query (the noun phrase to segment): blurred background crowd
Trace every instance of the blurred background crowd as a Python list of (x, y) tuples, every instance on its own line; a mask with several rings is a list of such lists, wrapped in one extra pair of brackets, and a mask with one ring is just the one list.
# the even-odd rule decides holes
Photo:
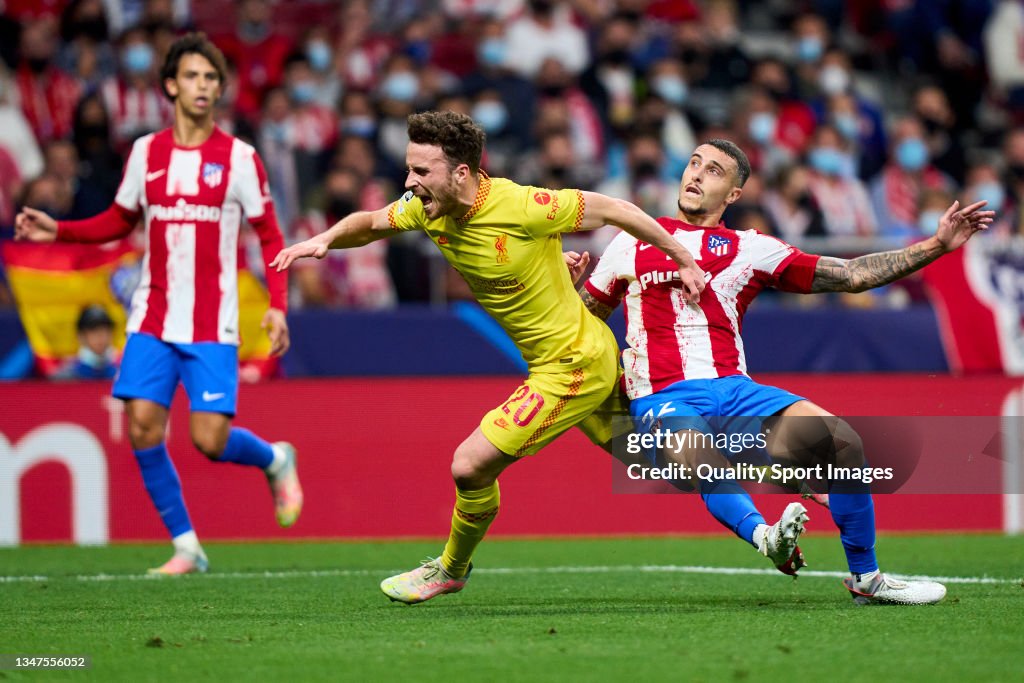
[[(286, 242), (304, 239), (354, 210), (381, 208), (403, 191), (406, 115), (430, 107), (470, 113), (488, 134), (484, 169), (525, 184), (590, 189), (629, 199), (654, 216), (674, 215), (679, 178), (693, 147), (712, 136), (733, 139), (746, 151), (756, 172), (724, 219), (732, 228), (756, 228), (818, 253), (846, 255), (900, 245), (934, 231), (940, 214), (954, 200), (986, 200), (999, 214), (987, 240), (1008, 240), (1024, 231), (1024, 6), (1020, 0), (584, 0), (235, 0), (0, 0), (0, 229), (7, 240), (19, 205), (32, 205), (60, 218), (85, 218), (105, 208), (113, 199), (126, 153), (135, 137), (170, 125), (173, 108), (162, 96), (157, 76), (167, 46), (185, 30), (204, 30), (226, 54), (231, 69), (217, 117), (220, 127), (254, 144), (264, 159)], [(291, 278), (293, 306), (385, 308), (407, 301), (442, 303), (468, 293), (422, 235), (412, 234), (357, 250), (333, 252), (322, 262), (302, 262)], [(923, 296), (912, 280), (877, 293), (822, 300), (813, 305), (902, 306)], [(568, 247), (600, 252), (611, 236), (602, 231), (570, 239)], [(0, 284), (0, 305), (13, 306), (9, 291)]]

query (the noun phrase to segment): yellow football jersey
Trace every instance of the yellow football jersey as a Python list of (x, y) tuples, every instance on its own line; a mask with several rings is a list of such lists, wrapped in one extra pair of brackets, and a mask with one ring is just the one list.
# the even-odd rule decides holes
[(399, 230), (423, 230), (465, 279), (481, 305), (508, 333), (532, 371), (575, 367), (586, 363), (607, 350), (609, 335), (601, 330), (604, 324), (588, 312), (574, 289), (562, 253), (561, 233), (578, 230), (583, 221), (584, 199), (580, 190), (552, 190), (523, 186), (503, 178), (491, 178), (481, 171), (479, 191), (469, 212), (462, 218), (443, 217), (433, 220), (426, 218), (421, 200), (409, 191), (389, 206), (388, 217), (392, 227)]

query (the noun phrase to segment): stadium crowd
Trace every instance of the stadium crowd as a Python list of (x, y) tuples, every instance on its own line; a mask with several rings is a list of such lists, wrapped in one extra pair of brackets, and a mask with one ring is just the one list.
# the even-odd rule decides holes
[[(286, 242), (302, 240), (356, 209), (374, 210), (397, 198), (403, 185), (407, 114), (430, 108), (468, 112), (489, 134), (484, 169), (526, 184), (590, 189), (631, 200), (653, 216), (674, 215), (680, 174), (695, 144), (710, 138), (733, 139), (748, 153), (755, 173), (725, 219), (730, 226), (755, 228), (821, 253), (844, 255), (887, 244), (900, 245), (934, 231), (938, 217), (955, 196), (967, 202), (985, 198), (998, 217), (988, 240), (1024, 234), (1024, 5), (1016, 0), (765, 0), (396, 0), (191, 2), (187, 0), (0, 0), (0, 228), (8, 239), (18, 206), (31, 205), (60, 218), (84, 218), (109, 205), (119, 183), (124, 156), (136, 136), (169, 126), (172, 112), (157, 77), (168, 44), (189, 28), (206, 31), (229, 58), (231, 73), (216, 117), (221, 128), (254, 144), (264, 159)], [(416, 233), (302, 264), (291, 277), (293, 307), (390, 307), (401, 301), (445, 300), (467, 294), (463, 282), (437, 262), (424, 235)], [(913, 280), (877, 294), (845, 295), (825, 305), (899, 305), (922, 295)], [(570, 247), (599, 253), (612, 235), (600, 232), (571, 241)], [(13, 305), (0, 280), (0, 305)]]

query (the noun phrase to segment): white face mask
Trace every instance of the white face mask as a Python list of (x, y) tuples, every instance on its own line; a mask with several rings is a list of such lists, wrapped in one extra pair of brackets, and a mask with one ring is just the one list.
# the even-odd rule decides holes
[(851, 80), (849, 72), (842, 67), (834, 64), (831, 64), (823, 68), (819, 76), (819, 85), (826, 94), (831, 95), (835, 95), (845, 92), (849, 87)]
[(923, 235), (932, 235), (936, 233), (938, 228), (939, 222), (944, 214), (944, 211), (936, 209), (930, 209), (921, 212), (918, 219), (918, 226)]

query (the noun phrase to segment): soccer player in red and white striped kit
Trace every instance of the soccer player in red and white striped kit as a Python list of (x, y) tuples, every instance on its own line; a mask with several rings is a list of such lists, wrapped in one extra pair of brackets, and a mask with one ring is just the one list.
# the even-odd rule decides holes
[[(141, 218), (146, 230), (142, 279), (133, 296), (127, 328), (129, 336), (112, 394), (126, 402), (132, 444), (146, 489), (174, 542), (173, 558), (150, 572), (171, 575), (205, 571), (209, 565), (188, 516), (179, 478), (164, 444), (169, 408), (179, 380), (190, 398), (190, 435), (197, 449), (212, 460), (258, 467), (267, 474), (280, 526), (292, 526), (301, 511), (303, 496), (296, 469), (295, 449), (286, 442), (269, 443), (246, 429), (232, 426), (238, 387), (238, 237), (243, 213), (259, 236), (265, 260), (269, 262), (283, 246), (262, 162), (253, 147), (221, 131), (214, 123), (214, 106), (224, 87), (226, 67), (223, 55), (203, 34), (190, 33), (171, 46), (161, 71), (163, 91), (175, 106), (174, 127), (139, 138), (132, 147), (114, 203), (97, 217), (79, 221), (58, 221), (28, 206), (16, 217), (16, 238), (40, 242), (103, 243), (129, 235)], [(271, 304), (262, 321), (276, 356), (284, 353), (290, 344), (286, 315), (286, 274), (266, 269)]]
[[(751, 301), (766, 287), (801, 293), (863, 291), (890, 283), (913, 272), (960, 246), (991, 223), (995, 212), (982, 210), (984, 201), (961, 208), (957, 201), (941, 217), (935, 235), (901, 249), (867, 255), (849, 260), (807, 254), (775, 238), (754, 231), (729, 229), (720, 219), (728, 206), (738, 200), (752, 169), (744, 152), (729, 140), (713, 139), (695, 149), (680, 181), (677, 216), (658, 218), (658, 223), (695, 257), (707, 281), (698, 303), (688, 301), (672, 266), (659, 251), (623, 232), (610, 243), (580, 294), (590, 311), (605, 320), (620, 302), (625, 306), (628, 348), (623, 351), (623, 388), (630, 401), (630, 413), (639, 431), (690, 433), (682, 449), (669, 448), (646, 457), (691, 467), (705, 463), (728, 465), (723, 452), (703, 445), (700, 435), (710, 433), (765, 437), (765, 457), (796, 465), (824, 462), (841, 467), (860, 468), (866, 463), (861, 440), (848, 424), (810, 401), (782, 389), (754, 382), (747, 374), (741, 330), (742, 318)], [(928, 604), (944, 598), (945, 586), (931, 581), (899, 581), (880, 572), (875, 553), (874, 504), (866, 484), (829, 481), (828, 505), (839, 532), (851, 575), (843, 582), (857, 603)], [(808, 517), (801, 503), (790, 503), (777, 524), (769, 526), (735, 478), (700, 480), (701, 497), (714, 517), (769, 558), (782, 572), (794, 575), (804, 562), (796, 543)], [(575, 278), (585, 267), (590, 255), (569, 253), (566, 258)]]

